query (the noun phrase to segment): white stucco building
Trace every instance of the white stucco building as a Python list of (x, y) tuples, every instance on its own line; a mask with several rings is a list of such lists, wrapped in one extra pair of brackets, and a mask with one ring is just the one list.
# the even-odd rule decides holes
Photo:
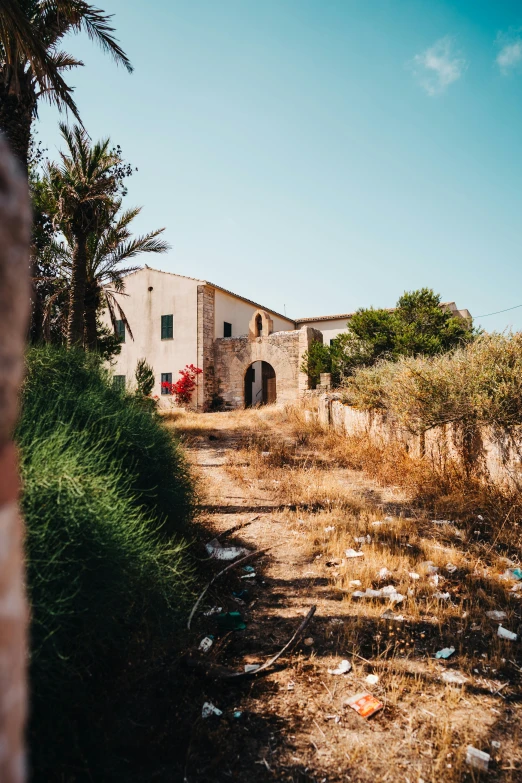
[[(308, 387), (308, 378), (300, 369), (304, 353), (313, 340), (329, 342), (345, 329), (351, 313), (294, 320), (206, 281), (145, 267), (125, 277), (125, 293), (117, 297), (125, 313), (132, 335), (121, 320), (117, 324), (123, 341), (120, 355), (115, 357), (113, 368), (116, 382), (132, 387), (137, 362), (144, 358), (155, 371), (154, 395), (158, 396), (162, 405), (171, 405), (171, 398), (161, 383), (178, 381), (180, 370), (191, 364), (202, 369), (193, 403), (198, 409), (205, 410), (219, 399), (228, 407), (240, 407), (278, 400), (288, 402), (297, 399)], [(470, 317), (467, 310), (458, 310), (453, 302), (444, 306), (462, 317)], [(106, 324), (111, 325), (106, 312), (103, 317)]]

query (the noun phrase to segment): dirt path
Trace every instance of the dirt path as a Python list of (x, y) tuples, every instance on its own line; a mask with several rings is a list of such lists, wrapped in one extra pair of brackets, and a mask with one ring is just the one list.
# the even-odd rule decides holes
[[(459, 552), (449, 538), (411, 537), (411, 513), (398, 489), (384, 490), (362, 474), (328, 462), (328, 454), (314, 454), (315, 462), (324, 460), (318, 472), (309, 469), (306, 445), (293, 452), (303, 457), (293, 464), (270, 468), (275, 443), (292, 440), (280, 418), (260, 414), (262, 438), (273, 446), (251, 445), (253, 417), (243, 424), (232, 414), (208, 414), (176, 423), (176, 428), (187, 436), (188, 453), (204, 489), (203, 521), (211, 537), (242, 523), (250, 523), (232, 536), (220, 539), (222, 545), (240, 545), (251, 551), (270, 548), (269, 553), (255, 564), (255, 579), (239, 568), (231, 570), (205, 599), (192, 624), (195, 641), (211, 633), (216, 638), (206, 660), (238, 669), (247, 664), (261, 664), (283, 646), (313, 604), (318, 612), (299, 644), (264, 676), (233, 684), (204, 678), (202, 700), (213, 703), (224, 714), (196, 721), (187, 753), (185, 783), (236, 781), (287, 781), (335, 783), (339, 781), (434, 783), (477, 779), (465, 762), (467, 743), (491, 753), (489, 780), (517, 781), (522, 774), (517, 740), (520, 692), (513, 689), (521, 648), (509, 652), (518, 662), (503, 679), (506, 652), (494, 639), (489, 649), (482, 644), (483, 631), (472, 633), (464, 599), (455, 607), (458, 584), (441, 575), (441, 589), (451, 589), (451, 609), (417, 591), (417, 584), (431, 580), (426, 562), (436, 549), (445, 564), (447, 557), (458, 561)], [(351, 600), (357, 579), (362, 590), (392, 584), (405, 596), (402, 604)], [(372, 719), (363, 719), (345, 701), (358, 692), (370, 692), (385, 705)], [(225, 612), (240, 611), (247, 629), (223, 634), (216, 625), (216, 617), (203, 614), (216, 605)], [(433, 653), (451, 642), (458, 649), (454, 659), (434, 662)], [(465, 686), (441, 682), (442, 672), (468, 673)], [(344, 659), (349, 660), (352, 670), (343, 676), (328, 673)], [(365, 550), (362, 558), (345, 557), (347, 546)], [(211, 574), (227, 564), (210, 560)], [(379, 568), (388, 569), (388, 578), (380, 579)], [(362, 543), (353, 540), (360, 535), (371, 536)], [(413, 582), (408, 568), (420, 573)], [(371, 685), (366, 680), (369, 674), (378, 677)], [(490, 742), (501, 742), (501, 750)]]

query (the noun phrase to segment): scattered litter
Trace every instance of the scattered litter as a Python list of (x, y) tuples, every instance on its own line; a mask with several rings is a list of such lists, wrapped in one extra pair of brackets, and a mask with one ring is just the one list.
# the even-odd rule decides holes
[(380, 569), (379, 574), (379, 579), (385, 579), (392, 576), (392, 573), (388, 568), (384, 567)]
[(404, 616), (395, 614), (391, 609), (387, 609), (381, 616), (381, 619), (385, 619), (394, 620), (400, 622), (404, 621)]
[(518, 568), (511, 569), (511, 576), (517, 580), (522, 580), (522, 570), (520, 567), (516, 567)]
[(452, 525), (456, 524), (453, 521), (441, 519), (439, 520), (432, 520), (432, 524), (439, 525), (439, 526), (446, 525)]
[(246, 629), (246, 625), (240, 613), (241, 612), (226, 612), (221, 614), (216, 618), (219, 628), (224, 631), (237, 631)]
[(491, 742), (491, 746), (496, 749), (499, 749), (501, 746), (501, 742), (499, 741), (492, 740)]
[(450, 600), (451, 596), (449, 592), (436, 592), (438, 593), (434, 593), (433, 597), (439, 600)]
[(389, 585), (377, 590), (369, 588), (367, 588), (365, 592), (359, 591), (354, 591), (352, 594), (352, 598), (366, 598), (370, 599), (375, 598), (388, 598), (393, 603), (400, 603), (405, 600), (405, 596), (397, 592), (396, 588), (392, 585)]
[(379, 526), (383, 524), (383, 521), (374, 521), (370, 524), (375, 527)]
[(260, 668), (260, 664), (245, 664), (244, 666), (244, 670), (247, 674), (248, 673), (256, 671)]
[(213, 643), (213, 638), (212, 636), (208, 636), (204, 638), (200, 642), (199, 646), (199, 650), (206, 652), (210, 649)]
[(446, 570), (451, 574), (456, 572), (457, 570), (457, 566), (449, 562), (449, 563), (446, 564)]
[(202, 709), (202, 718), (208, 718), (213, 715), (220, 716), (224, 713), (216, 707), (210, 702), (204, 702)]
[(466, 763), (472, 767), (486, 772), (488, 769), (489, 762), (491, 758), (490, 754), (479, 750), (470, 745), (467, 748)]
[(432, 561), (427, 561), (422, 565), (426, 566), (427, 573), (432, 575), (436, 574), (439, 570), (439, 568), (438, 567), (434, 565)]
[(368, 674), (364, 681), (370, 685), (374, 685), (378, 683), (379, 679), (378, 675), (374, 674)]
[(242, 570), (246, 573), (248, 573), (250, 574), (255, 572), (255, 568), (254, 567), (250, 565), (245, 565), (247, 566), (243, 566)]
[(438, 586), (440, 580), (440, 576), (438, 574), (434, 574), (429, 577), (429, 582), (434, 586)]
[(504, 639), (512, 641), (516, 641), (518, 637), (517, 638), (517, 634), (506, 629), (500, 624), (497, 631), (497, 636)]
[(245, 589), (243, 589), (239, 591), (233, 591), (233, 596), (238, 599), (242, 601), (246, 601), (248, 597), (248, 591)]
[(249, 550), (243, 547), (222, 547), (218, 539), (214, 539), (204, 546), (211, 557), (218, 560), (232, 560), (242, 555), (247, 555)]
[(313, 637), (308, 637), (304, 639), (304, 644), (307, 646), (311, 646), (314, 644), (314, 640)]
[(324, 718), (326, 720), (334, 720), (335, 723), (340, 723), (340, 716), (331, 714), (333, 715), (325, 715)]
[(327, 533), (329, 533), (335, 531), (335, 526), (331, 525), (333, 526), (328, 526), (324, 528), (324, 532)]
[(351, 663), (347, 660), (342, 660), (339, 665), (336, 669), (328, 669), (328, 673), (332, 675), (340, 675), (348, 673), (352, 668)]
[(460, 672), (452, 670), (448, 670), (441, 673), (441, 678), (444, 682), (452, 684), (464, 684), (468, 682), (468, 678)]
[(211, 616), (215, 614), (220, 614), (218, 613), (222, 612), (222, 607), (219, 607), (215, 606), (210, 609), (204, 612), (204, 616)]
[(292, 681), (290, 681), (287, 685), (287, 690), (289, 691), (293, 691), (295, 687), (295, 683)]
[(343, 625), (344, 623), (344, 621), (342, 619), (338, 618), (331, 618), (329, 622), (334, 625)]
[(262, 457), (266, 457), (270, 456), (271, 452), (269, 451), (265, 451), (260, 453)]
[(370, 534), (365, 536), (358, 537), (354, 537), (354, 541), (357, 543), (361, 544), (366, 543), (370, 544), (371, 542), (371, 538)]
[(349, 584), (350, 587), (361, 586), (361, 580), (360, 580), (354, 579), (356, 580), (350, 580), (348, 584)]
[(368, 718), (384, 707), (383, 703), (371, 694), (366, 692), (362, 693), (359, 693), (347, 699), (345, 703), (351, 707), (355, 711), (363, 718)]
[(388, 522), (392, 522), (393, 520), (393, 518), (389, 516), (386, 516), (384, 520), (384, 521)]
[(234, 711), (233, 715), (234, 719), (240, 719), (242, 715), (242, 712), (240, 711)]
[(240, 578), (243, 579), (249, 579), (257, 577), (255, 572), (253, 573), (249, 573), (241, 576)]
[(507, 614), (505, 611), (497, 610), (492, 610), (485, 613), (487, 617), (494, 620), (499, 622), (507, 618)]
[(451, 657), (455, 652), (455, 648), (452, 646), (450, 647), (442, 649), (435, 653), (435, 658), (440, 659), (447, 659)]
[(360, 551), (358, 552), (353, 549), (354, 548), (350, 548), (345, 551), (345, 553), (346, 557), (351, 558), (362, 557), (364, 556), (364, 552)]
[(409, 572), (409, 577), (414, 580), (416, 580), (420, 579), (420, 575), (418, 573), (414, 572)]

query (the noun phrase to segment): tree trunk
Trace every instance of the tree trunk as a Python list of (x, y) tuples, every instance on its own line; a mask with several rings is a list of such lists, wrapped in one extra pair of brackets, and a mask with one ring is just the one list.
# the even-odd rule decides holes
[(22, 783), (26, 779), (24, 771), (24, 729), (26, 710), (26, 633), (28, 616), (24, 591), (23, 525), (18, 506), (19, 483), (16, 450), (12, 437), (17, 418), (19, 390), (24, 370), (24, 348), (29, 312), (29, 274), (30, 208), (25, 177), (14, 165), (6, 143), (0, 138), (0, 432), (0, 548), (1, 556), (0, 579), (0, 695), (0, 780), (4, 783)]
[(98, 307), (98, 300), (96, 283), (87, 283), (85, 299), (85, 340), (86, 348), (90, 351), (95, 351), (97, 347), (97, 321), (96, 319)]
[(83, 347), (85, 318), (84, 316), (87, 275), (87, 233), (78, 233), (75, 237), (75, 247), (73, 255), (71, 287), (70, 293), (69, 306), (68, 330), (67, 341), (68, 347)]
[(0, 74), (0, 129), (7, 139), (12, 151), (23, 167), (24, 171), (27, 177), (31, 129), (36, 103), (35, 93), (28, 74), (24, 74), (23, 70), (19, 70), (18, 78), (19, 84), (19, 90), (15, 94), (5, 81), (5, 75), (2, 68)]

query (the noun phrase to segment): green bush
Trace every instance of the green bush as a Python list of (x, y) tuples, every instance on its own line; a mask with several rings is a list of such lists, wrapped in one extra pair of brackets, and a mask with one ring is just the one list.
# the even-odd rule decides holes
[(103, 368), (97, 355), (51, 347), (30, 349), (27, 361), (28, 370), (23, 392), (23, 413), (18, 432), (21, 443), (30, 442), (37, 422), (42, 438), (53, 433), (57, 422), (65, 422), (78, 432), (88, 432), (91, 442), (103, 441), (105, 454), (119, 462), (130, 482), (129, 487), (137, 503), (154, 514), (154, 522), (167, 535), (183, 531), (193, 512), (194, 504), (194, 491), (187, 463), (177, 441), (161, 424), (158, 416), (132, 396), (112, 388), (109, 373)]
[[(27, 583), (31, 612), (30, 673), (31, 711), (29, 739), (34, 781), (120, 780), (122, 772), (108, 770), (115, 763), (114, 740), (102, 719), (117, 699), (114, 683), (137, 647), (149, 649), (176, 634), (187, 604), (191, 579), (183, 541), (170, 532), (188, 522), (192, 501), (190, 479), (183, 456), (156, 416), (140, 408), (131, 398), (111, 388), (110, 379), (94, 356), (54, 349), (32, 349), (29, 354), (21, 420), (16, 437), (20, 446), (23, 487), (22, 505), (26, 524)], [(169, 515), (169, 500), (179, 504)], [(168, 538), (162, 520), (168, 518)]]

